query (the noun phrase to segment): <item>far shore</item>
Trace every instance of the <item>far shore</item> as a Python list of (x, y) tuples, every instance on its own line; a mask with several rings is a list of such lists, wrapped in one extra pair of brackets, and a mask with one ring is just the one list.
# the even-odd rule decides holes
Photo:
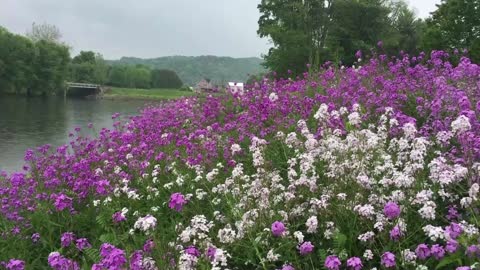
[(103, 94), (102, 98), (106, 99), (117, 100), (139, 99), (144, 100), (169, 100), (184, 97), (193, 96), (197, 94), (190, 91), (186, 91), (178, 89), (145, 89), (125, 88), (121, 88), (111, 87)]

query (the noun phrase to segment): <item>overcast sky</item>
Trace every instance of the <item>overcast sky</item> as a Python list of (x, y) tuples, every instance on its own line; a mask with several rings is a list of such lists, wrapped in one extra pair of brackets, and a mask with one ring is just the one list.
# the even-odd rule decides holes
[[(119, 0), (0, 0), (0, 24), (15, 33), (24, 34), (33, 22), (54, 24), (62, 31), (64, 41), (73, 47), (73, 54), (77, 54), (80, 50), (91, 50), (102, 53), (106, 59), (116, 59), (126, 55), (146, 58), (173, 55), (213, 55), (239, 57), (259, 56), (268, 50), (268, 40), (258, 38), (256, 33), (259, 14), (256, 7), (261, 0)], [(440, 0), (408, 0), (420, 17), (427, 17)]]

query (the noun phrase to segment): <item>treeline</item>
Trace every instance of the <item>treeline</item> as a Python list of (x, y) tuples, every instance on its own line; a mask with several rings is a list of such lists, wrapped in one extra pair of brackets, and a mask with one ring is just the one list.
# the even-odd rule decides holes
[(0, 92), (33, 95), (49, 95), (54, 93), (63, 87), (65, 79), (68, 73), (68, 67), (70, 60), (70, 56), (68, 47), (52, 39), (40, 38), (46, 33), (53, 33), (56, 28), (50, 28), (42, 32), (36, 32), (32, 31), (32, 38), (13, 34), (9, 32), (4, 28), (0, 26)]
[(257, 57), (241, 58), (210, 56), (168, 56), (162, 57), (146, 59), (131, 57), (123, 57), (119, 60), (107, 61), (113, 65), (130, 65), (134, 66), (140, 64), (155, 69), (165, 69), (175, 71), (184, 83), (188, 85), (193, 86), (205, 78), (209, 78), (213, 83), (223, 85), (230, 81), (236, 81), (241, 82), (246, 80), (249, 74), (257, 74), (265, 71), (261, 64), (263, 60)]
[(90, 51), (82, 51), (79, 55), (73, 58), (69, 68), (69, 80), (76, 82), (87, 82), (118, 87), (137, 88), (179, 88), (183, 86), (183, 82), (174, 71), (161, 69), (152, 69), (143, 65), (137, 65), (133, 66), (129, 65), (108, 65), (101, 55)]
[(468, 50), (473, 61), (480, 61), (480, 0), (442, 0), (430, 17), (425, 20), (419, 19), (404, 1), (397, 0), (263, 0), (258, 6), (260, 14), (258, 34), (262, 37), (266, 37), (272, 40), (273, 46), (265, 57), (265, 66), (283, 75), (292, 72), (297, 74), (305, 71), (307, 62), (316, 68), (327, 61), (331, 61), (339, 65), (352, 65), (363, 55), (355, 53), (359, 50), (368, 55), (372, 49), (380, 53), (386, 53), (390, 55), (398, 55), (400, 51), (410, 54), (416, 54), (422, 51), (427, 52), (434, 50), (460, 51)]
[(0, 26), (0, 93), (6, 93), (30, 95), (53, 95), (63, 91), (67, 81), (92, 83), (122, 87), (137, 88), (181, 88), (183, 83), (175, 72), (170, 70), (154, 69), (141, 65), (133, 66), (108, 65), (100, 54), (89, 51), (83, 51), (72, 59), (70, 55), (70, 48), (60, 41), (61, 35), (59, 30), (54, 26), (46, 24), (37, 25), (33, 24), (32, 29), (24, 36), (11, 33), (4, 28)]

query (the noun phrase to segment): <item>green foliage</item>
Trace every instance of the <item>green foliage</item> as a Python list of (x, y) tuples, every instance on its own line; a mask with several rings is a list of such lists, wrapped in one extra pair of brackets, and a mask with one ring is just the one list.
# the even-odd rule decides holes
[(150, 70), (146, 67), (141, 65), (136, 66), (113, 66), (110, 70), (107, 83), (112, 86), (134, 88), (151, 88)]
[(425, 31), (426, 25), (424, 20), (416, 18), (414, 13), (405, 2), (400, 1), (391, 6), (392, 12), (390, 16), (393, 27), (388, 36), (383, 38), (389, 53), (395, 54), (402, 50), (410, 54), (416, 54), (420, 52), (422, 40)]
[(159, 69), (155, 69), (151, 71), (151, 81), (152, 87), (157, 88), (178, 88), (182, 87), (183, 83), (176, 73), (175, 71), (162, 69), (162, 70)]
[(265, 57), (265, 66), (282, 74), (287, 74), (289, 69), (296, 73), (304, 72), (306, 63), (314, 63), (319, 64), (324, 58), (320, 56), (324, 53), (325, 42), (331, 25), (333, 0), (322, 1), (318, 0), (290, 0), (286, 1), (280, 0), (264, 0), (257, 6), (261, 14), (259, 21), (258, 34), (262, 37), (266, 37), (270, 38), (274, 45)]
[(33, 63), (33, 69), (34, 75), (32, 79), (34, 87), (34, 91), (40, 92), (43, 95), (49, 95), (53, 94), (62, 88), (68, 71), (67, 69), (69, 61), (69, 51), (67, 47), (43, 40), (41, 40), (35, 43), (36, 51), (36, 56)]
[(107, 81), (109, 68), (102, 56), (91, 51), (81, 51), (79, 55), (75, 56), (72, 60), (69, 66), (69, 80), (75, 82), (80, 82), (101, 84), (105, 84)]
[[(261, 65), (262, 60), (258, 58), (235, 58), (227, 57), (205, 56), (192, 57), (184, 56), (171, 56), (149, 59), (144, 59), (129, 57), (124, 57), (119, 60), (107, 61), (112, 67), (112, 72), (116, 69), (115, 73), (119, 72), (117, 68), (124, 69), (128, 66), (144, 65), (152, 69), (164, 69), (171, 70), (177, 73), (181, 81), (185, 84), (193, 86), (205, 78), (210, 78), (216, 84), (224, 85), (229, 81), (234, 81), (243, 82), (247, 80), (249, 74), (256, 74), (264, 71)], [(113, 77), (120, 77), (118, 73)], [(109, 81), (115, 81), (113, 78)]]
[(356, 62), (355, 53), (358, 49), (365, 52), (374, 47), (377, 42), (383, 38), (391, 26), (389, 23), (389, 8), (381, 3), (385, 2), (380, 0), (362, 1), (336, 0), (333, 5), (332, 20), (336, 23), (333, 23), (328, 41), (328, 47), (332, 50), (336, 50), (333, 48), (341, 48), (342, 56), (338, 59), (331, 60), (341, 60), (343, 64), (350, 65)]
[(0, 92), (21, 93), (31, 95), (50, 95), (61, 89), (67, 75), (67, 66), (69, 62), (69, 50), (66, 46), (44, 39), (40, 39), (35, 42), (22, 36), (9, 33), (5, 28), (0, 28)]
[(336, 232), (333, 239), (333, 247), (339, 251), (343, 250), (347, 241), (347, 236), (339, 232)]
[(432, 17), (427, 20), (427, 28), (423, 44), (424, 48), (429, 50), (436, 49), (450, 50), (457, 49), (468, 49), (470, 52), (470, 58), (476, 62), (480, 61), (480, 53), (478, 49), (480, 48), (480, 15), (479, 17), (480, 4), (480, 0), (443, 0), (436, 11), (432, 13)]
[(383, 50), (391, 54), (395, 54), (402, 50), (407, 53), (417, 53), (420, 49), (425, 24), (422, 20), (417, 19), (404, 1), (374, 0), (359, 0), (355, 1), (347, 0), (263, 0), (258, 7), (261, 14), (258, 33), (261, 37), (266, 37), (271, 39), (273, 46), (265, 57), (265, 66), (283, 75), (289, 74), (289, 70), (296, 74), (300, 74), (306, 70), (305, 64), (312, 64), (315, 68), (327, 61), (349, 65), (356, 63), (355, 51), (361, 50), (365, 53), (376, 47), (379, 40), (384, 41)]

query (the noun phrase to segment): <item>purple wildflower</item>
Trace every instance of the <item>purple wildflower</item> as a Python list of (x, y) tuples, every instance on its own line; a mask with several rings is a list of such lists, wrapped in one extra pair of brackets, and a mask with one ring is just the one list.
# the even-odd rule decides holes
[(276, 221), (272, 223), (271, 228), (272, 234), (276, 237), (282, 236), (286, 229), (284, 224), (280, 221)]
[(64, 269), (73, 270), (79, 270), (80, 268), (77, 262), (74, 261), (63, 256), (58, 252), (53, 252), (49, 254), (48, 259), (48, 263), (51, 268), (55, 270), (66, 270)]
[(150, 239), (146, 240), (146, 241), (143, 246), (143, 251), (147, 253), (151, 253), (153, 250), (155, 246), (155, 241), (154, 243), (153, 239)]
[(463, 231), (462, 227), (459, 224), (455, 223), (451, 223), (450, 226), (447, 226), (445, 232), (453, 239), (459, 238), (457, 237), (460, 236)]
[(102, 259), (98, 265), (104, 268), (111, 269), (122, 269), (125, 264), (126, 264), (127, 261), (124, 250), (119, 249), (112, 245), (108, 243), (105, 243), (101, 245), (100, 250), (100, 254), (102, 258)]
[(385, 216), (391, 220), (392, 220), (398, 217), (399, 216), (401, 211), (399, 206), (394, 202), (389, 201), (391, 202), (386, 203), (384, 207), (384, 212)]
[(452, 220), (458, 219), (459, 218), (459, 214), (455, 206), (449, 206), (447, 217), (447, 219)]
[(185, 253), (196, 257), (200, 257), (201, 254), (199, 250), (194, 246), (190, 246), (185, 249)]
[(83, 250), (87, 248), (91, 248), (91, 244), (89, 242), (87, 238), (80, 238), (76, 240), (76, 246), (78, 250)]
[(339, 270), (341, 265), (341, 261), (340, 260), (337, 256), (331, 255), (329, 256), (327, 256), (325, 261), (324, 266), (329, 270)]
[(452, 240), (448, 240), (446, 244), (445, 249), (448, 253), (454, 253), (458, 250), (459, 244), (456, 240), (450, 239)]
[(432, 246), (430, 252), (431, 250), (431, 254), (438, 260), (442, 259), (444, 257), (445, 253), (445, 251), (443, 247), (437, 244), (436, 244)]
[(390, 232), (390, 239), (394, 240), (395, 241), (399, 240), (401, 238), (402, 234), (402, 233), (399, 226), (397, 225), (395, 226), (394, 227)]
[(25, 262), (21, 260), (15, 259), (10, 259), (6, 266), (6, 269), (11, 270), (24, 270), (25, 268)]
[(54, 199), (54, 205), (57, 210), (58, 211), (62, 211), (67, 208), (71, 208), (72, 206), (72, 199), (69, 197), (63, 194), (59, 194), (61, 195), (52, 195), (52, 196)]
[(288, 264), (284, 265), (283, 265), (281, 269), (282, 270), (295, 270), (295, 269), (292, 265)]
[(119, 223), (126, 220), (126, 218), (122, 212), (121, 211), (117, 211), (119, 212), (115, 212), (112, 216), (112, 219), (114, 223)]
[(310, 254), (313, 250), (314, 249), (314, 245), (309, 241), (305, 242), (303, 242), (298, 248), (301, 255), (306, 255)]
[(472, 246), (467, 247), (466, 251), (466, 255), (470, 258), (472, 258), (479, 257), (480, 255), (480, 251), (479, 247), (475, 245), (470, 245)]
[(183, 207), (187, 202), (185, 199), (184, 195), (180, 193), (173, 193), (170, 198), (169, 205), (168, 203), (169, 208), (176, 210), (178, 212), (182, 211)]
[(70, 245), (74, 240), (75, 242), (75, 235), (71, 232), (66, 232), (62, 234), (61, 239), (61, 245), (62, 247), (66, 247), (70, 246)]
[(389, 252), (385, 252), (381, 257), (381, 264), (385, 266), (387, 268), (395, 267), (396, 264), (395, 259), (395, 255), (393, 253)]
[(361, 270), (363, 266), (361, 259), (357, 257), (352, 257), (347, 260), (347, 267), (350, 269), (357, 270)]
[(129, 269), (132, 270), (142, 270), (144, 269), (142, 265), (143, 257), (142, 251), (138, 250), (135, 250), (130, 257)]
[(362, 58), (362, 54), (363, 55), (361, 50), (358, 50), (355, 54), (355, 56), (357, 59)]
[(431, 255), (429, 247), (425, 244), (419, 244), (416, 249), (415, 252), (417, 256), (419, 259), (423, 260), (427, 259)]
[(38, 233), (34, 233), (33, 235), (32, 233), (31, 239), (33, 243), (37, 243), (40, 239), (40, 234)]
[(206, 255), (212, 262), (215, 259), (216, 249), (215, 247), (210, 247), (207, 250)]

